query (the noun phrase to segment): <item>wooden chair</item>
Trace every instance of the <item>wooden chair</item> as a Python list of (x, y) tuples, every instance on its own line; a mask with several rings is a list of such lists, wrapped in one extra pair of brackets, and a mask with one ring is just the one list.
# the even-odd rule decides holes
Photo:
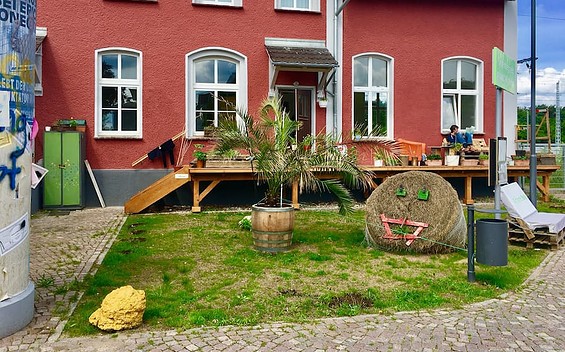
[(426, 150), (426, 144), (424, 143), (406, 140), (398, 137), (397, 141), (399, 145), (401, 155), (407, 155), (411, 161), (416, 159), (418, 162), (422, 160), (422, 154), (424, 154)]

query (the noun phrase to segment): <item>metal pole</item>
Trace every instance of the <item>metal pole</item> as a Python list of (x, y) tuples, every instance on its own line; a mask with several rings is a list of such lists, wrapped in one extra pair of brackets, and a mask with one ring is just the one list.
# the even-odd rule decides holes
[(474, 232), (474, 204), (467, 204), (468, 220), (468, 242), (467, 246), (468, 252), (468, 269), (467, 274), (468, 282), (475, 282), (476, 280), (475, 276), (474, 257), (474, 249), (475, 245)]
[(555, 127), (556, 125), (555, 134), (555, 144), (560, 145), (561, 143), (561, 126), (560, 105), (560, 84), (559, 80), (556, 84), (556, 114), (555, 123), (556, 121)]
[[(496, 87), (496, 98), (495, 121), (495, 132), (497, 138), (502, 136), (502, 89)], [(495, 195), (494, 202), (495, 210), (500, 210), (501, 208), (500, 182), (498, 182), (498, 177), (494, 187)], [(495, 213), (495, 218), (500, 220), (500, 213)], [(498, 171), (498, 160), (497, 158), (496, 166)], [(503, 157), (506, 158), (506, 155)]]
[(537, 191), (536, 187), (537, 173), (537, 158), (535, 149), (536, 145), (536, 100), (535, 95), (536, 97), (536, 0), (531, 0), (531, 104), (530, 143), (530, 200), (533, 206), (537, 207)]

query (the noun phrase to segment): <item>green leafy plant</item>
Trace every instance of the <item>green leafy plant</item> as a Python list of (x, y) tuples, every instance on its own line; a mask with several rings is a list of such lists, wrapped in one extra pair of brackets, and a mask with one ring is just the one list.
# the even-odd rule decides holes
[(528, 156), (526, 155), (513, 155), (512, 158), (514, 160), (528, 160)]
[(203, 152), (204, 145), (200, 144), (195, 144), (195, 149), (193, 153), (193, 156), (198, 160), (206, 160), (207, 158), (207, 154), (204, 150)]
[(459, 154), (463, 148), (463, 144), (461, 143), (455, 143), (453, 146), (453, 150), (455, 154)]
[(488, 154), (480, 153), (478, 158), (480, 159), (478, 160), (488, 160), (489, 158)]
[(239, 227), (245, 230), (250, 231), (251, 231), (252, 227), (251, 218), (252, 217), (248, 215), (241, 219), (238, 223)]
[(433, 153), (435, 154), (431, 154), (426, 158), (429, 160), (440, 160), (442, 159), (440, 154), (437, 154)]
[(397, 141), (384, 138), (378, 138), (373, 141), (373, 156), (375, 160), (383, 160), (385, 165), (397, 165), (400, 161), (400, 146)]
[[(342, 214), (352, 212), (353, 199), (346, 187), (368, 189), (371, 183), (371, 173), (359, 167), (355, 158), (349, 153), (343, 153), (339, 147), (338, 138), (323, 134), (315, 136), (309, 135), (300, 140), (296, 138), (296, 132), (302, 124), (292, 119), (282, 107), (280, 99), (272, 97), (263, 100), (257, 120), (245, 111), (237, 110), (241, 120), (231, 119), (222, 120), (218, 129), (218, 143), (216, 147), (220, 152), (230, 149), (242, 149), (247, 151), (256, 163), (255, 169), (258, 182), (264, 182), (267, 187), (264, 199), (259, 203), (264, 206), (277, 207), (284, 205), (280, 194), (284, 186), (290, 186), (296, 181), (300, 180), (300, 190), (316, 192), (328, 191), (336, 197)], [(340, 179), (320, 179), (318, 176), (321, 172), (339, 174)]]

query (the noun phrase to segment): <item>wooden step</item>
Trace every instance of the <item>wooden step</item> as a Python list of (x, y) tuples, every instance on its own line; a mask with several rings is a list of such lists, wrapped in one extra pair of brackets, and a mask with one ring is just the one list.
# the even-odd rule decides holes
[(189, 166), (183, 166), (181, 169), (166, 175), (132, 197), (124, 204), (124, 212), (127, 214), (134, 214), (142, 211), (149, 206), (190, 181), (191, 181), (189, 170)]

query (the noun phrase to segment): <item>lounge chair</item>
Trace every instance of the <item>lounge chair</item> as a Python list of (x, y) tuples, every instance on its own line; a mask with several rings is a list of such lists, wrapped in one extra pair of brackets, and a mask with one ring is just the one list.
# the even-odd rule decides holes
[(557, 249), (563, 242), (565, 231), (565, 214), (538, 212), (516, 181), (507, 185), (501, 186), (501, 199), (508, 212), (509, 218), (509, 241), (525, 242), (528, 248), (532, 248), (534, 243), (550, 245), (552, 249)]

